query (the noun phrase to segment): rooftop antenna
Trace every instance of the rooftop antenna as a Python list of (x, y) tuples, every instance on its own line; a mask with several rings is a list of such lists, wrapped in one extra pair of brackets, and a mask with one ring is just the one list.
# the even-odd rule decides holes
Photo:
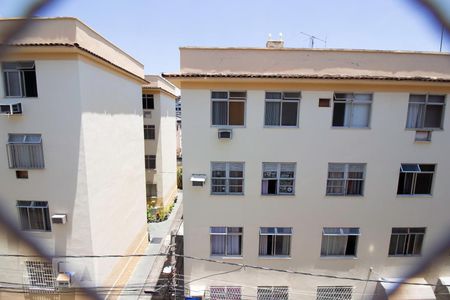
[(326, 49), (326, 44), (327, 42), (325, 37), (325, 40), (324, 40), (313, 35), (312, 35), (302, 32), (299, 33), (309, 37), (310, 41), (310, 47), (313, 48), (314, 48), (314, 44), (315, 40), (316, 40), (320, 41), (324, 43)]

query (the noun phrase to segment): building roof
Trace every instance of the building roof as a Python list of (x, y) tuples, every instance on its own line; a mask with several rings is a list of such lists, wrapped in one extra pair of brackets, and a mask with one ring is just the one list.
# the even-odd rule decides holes
[[(130, 75), (140, 78), (141, 82), (144, 78), (144, 69), (142, 64), (106, 39), (76, 18), (70, 17), (58, 17), (56, 18), (35, 18), (31, 19), (27, 30), (19, 36), (10, 41), (8, 46), (15, 47), (70, 47), (100, 59), (103, 61), (121, 69)], [(3, 40), (3, 35), (18, 24), (18, 22), (23, 22), (24, 18), (9, 18), (7, 19), (0, 19), (0, 40)]]
[(270, 79), (299, 79), (322, 80), (369, 80), (414, 81), (446, 83), (450, 82), (450, 53), (403, 51), (328, 49), (282, 48), (217, 48), (184, 47), (180, 49), (180, 73), (166, 73), (162, 75), (174, 82), (179, 82), (185, 80), (196, 80), (208, 78)]
[(143, 85), (143, 90), (156, 90), (163, 91), (169, 94), (175, 98), (179, 97), (180, 93), (179, 89), (170, 82), (162, 77), (158, 75), (145, 75), (145, 79), (148, 83)]

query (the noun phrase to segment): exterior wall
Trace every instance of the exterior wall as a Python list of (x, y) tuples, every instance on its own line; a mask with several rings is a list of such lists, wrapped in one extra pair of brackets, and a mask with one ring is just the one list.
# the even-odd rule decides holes
[(156, 170), (146, 170), (146, 179), (148, 183), (157, 184), (157, 193), (156, 206), (165, 206), (172, 201), (176, 194), (176, 129), (175, 106), (175, 100), (171, 97), (161, 92), (151, 92), (154, 96), (154, 108), (151, 112), (152, 118), (144, 118), (144, 124), (149, 125), (155, 125), (155, 140), (145, 140), (145, 154), (150, 155), (156, 155)]
[[(38, 98), (22, 98), (23, 116), (0, 117), (0, 143), (6, 145), (9, 133), (42, 133), (45, 169), (28, 171), (30, 179), (15, 179), (15, 170), (9, 169), (5, 145), (0, 148), (0, 205), (20, 226), (16, 204), (16, 200), (31, 200), (48, 201), (50, 215), (61, 213), (67, 214), (67, 223), (63, 225), (52, 224), (52, 232), (26, 232), (51, 255), (93, 255), (133, 253), (146, 233), (143, 129), (142, 124), (141, 87), (137, 81), (129, 79), (84, 59), (65, 60), (61, 59), (37, 60), (36, 67)], [(54, 259), (54, 268), (56, 273), (56, 263), (61, 261), (61, 271), (75, 271), (75, 282), (84, 285), (111, 286), (122, 273), (115, 266), (120, 265), (126, 267), (120, 259), (102, 259)], [(25, 259), (2, 259), (1, 264), (12, 271), (0, 273), (0, 281), (23, 282)], [(25, 252), (23, 245), (2, 233), (0, 237), (0, 252), (14, 254)], [(0, 101), (5, 98), (3, 79), (0, 85)]]
[[(367, 279), (370, 267), (374, 268), (370, 279), (403, 277), (405, 273), (420, 262), (421, 257), (388, 257), (388, 248), (392, 227), (426, 227), (422, 256), (432, 253), (433, 247), (448, 235), (449, 188), (447, 182), (450, 175), (450, 164), (447, 151), (450, 147), (450, 132), (449, 87), (435, 88), (423, 85), (409, 86), (346, 84), (307, 84), (278, 81), (262, 83), (244, 81), (226, 82), (215, 81), (214, 83), (182, 83), (183, 115), (184, 217), (185, 255), (210, 258), (209, 226), (243, 226), (243, 258), (217, 258), (221, 260), (274, 268)], [(277, 273), (245, 268), (234, 272), (196, 281), (186, 287), (195, 295), (213, 285), (242, 286), (242, 295), (256, 296), (255, 286), (289, 285), (291, 292), (289, 299), (314, 299), (317, 285), (350, 285), (355, 287), (353, 299), (371, 298), (375, 290), (375, 284), (342, 280)], [(414, 143), (415, 131), (405, 130), (409, 96), (412, 91), (447, 93), (447, 99), (443, 131), (434, 131), (431, 144)], [(332, 98), (334, 91), (373, 92), (370, 129), (331, 128), (333, 108), (318, 107), (319, 98)], [(233, 128), (233, 138), (229, 141), (217, 140), (217, 127), (211, 126), (210, 90), (247, 90), (245, 127)], [(302, 94), (299, 117), (299, 128), (264, 128), (264, 94), (266, 90), (300, 90)], [(325, 196), (328, 162), (349, 162), (366, 163), (364, 197)], [(400, 164), (406, 162), (437, 163), (431, 196), (396, 196)], [(295, 186), (295, 196), (261, 196), (262, 162), (297, 162)], [(210, 195), (211, 169), (211, 161), (244, 161), (244, 196)], [(360, 233), (356, 258), (320, 257), (322, 227), (360, 227)], [(290, 258), (258, 258), (259, 226), (282, 227), (293, 227)], [(185, 263), (185, 281), (238, 268), (187, 259)], [(435, 284), (439, 276), (450, 276), (450, 261), (447, 256), (437, 268), (425, 274), (426, 281)], [(207, 174), (206, 186), (193, 188), (189, 178), (193, 173)], [(182, 62), (190, 59), (182, 56)]]

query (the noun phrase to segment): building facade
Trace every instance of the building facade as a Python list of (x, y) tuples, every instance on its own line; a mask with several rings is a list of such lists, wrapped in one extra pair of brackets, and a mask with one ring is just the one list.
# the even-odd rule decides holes
[[(143, 65), (75, 18), (47, 18), (32, 20), (28, 31), (10, 43), (6, 57), (1, 60), (0, 109), (0, 140), (3, 145), (0, 149), (0, 206), (22, 232), (50, 256), (59, 256), (50, 262), (28, 257), (0, 257), (0, 282), (24, 283), (31, 293), (52, 292), (58, 290), (58, 285), (76, 287), (82, 286), (103, 287), (102, 294), (108, 296), (114, 287), (123, 285), (135, 263), (131, 258), (86, 258), (82, 256), (141, 253), (148, 242), (145, 209), (145, 178), (141, 96), (144, 79)], [(22, 242), (14, 240), (9, 232), (2, 231), (0, 238), (0, 253), (5, 254), (21, 254), (26, 249)], [(4, 34), (21, 20), (2, 19), (0, 23), (0, 32)], [(20, 293), (4, 297), (24, 297)], [(82, 257), (66, 258), (73, 255)]]
[(143, 85), (143, 93), (142, 98), (144, 114), (145, 163), (146, 171), (147, 203), (154, 207), (165, 207), (173, 202), (177, 194), (176, 171), (177, 171), (176, 154), (177, 144), (176, 113), (175, 106), (176, 100), (179, 94), (179, 90), (169, 82), (160, 76), (148, 75), (144, 77), (151, 83)]
[[(315, 49), (288, 49), (276, 45), (272, 48), (180, 48), (180, 73), (162, 74), (181, 89), (183, 115), (184, 221), (184, 254), (190, 257), (184, 263), (186, 288), (189, 295), (218, 299), (386, 299), (393, 285), (388, 282), (401, 280), (435, 250), (448, 233), (450, 159), (448, 155), (450, 144), (448, 99), (450, 91), (450, 55), (442, 53)], [(408, 280), (422, 285), (404, 284), (395, 299), (435, 299), (434, 286), (450, 277), (450, 258), (447, 254), (433, 266)], [(239, 264), (262, 267), (266, 270), (243, 266)]]

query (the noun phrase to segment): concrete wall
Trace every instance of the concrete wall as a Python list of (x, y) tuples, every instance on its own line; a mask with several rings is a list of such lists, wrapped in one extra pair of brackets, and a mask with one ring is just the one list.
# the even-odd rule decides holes
[[(376, 279), (380, 276), (391, 278), (402, 277), (406, 271), (420, 262), (421, 257), (388, 257), (388, 249), (392, 227), (427, 227), (422, 253), (423, 257), (432, 252), (435, 245), (448, 235), (449, 188), (447, 182), (450, 175), (450, 165), (448, 161), (450, 109), (445, 110), (444, 131), (434, 131), (431, 144), (414, 143), (414, 132), (405, 129), (410, 92), (446, 93), (448, 103), (450, 87), (415, 86), (322, 84), (307, 85), (300, 82), (285, 84), (281, 81), (261, 84), (255, 82), (202, 82), (182, 84), (183, 115), (184, 219), (185, 255), (210, 258), (209, 226), (243, 226), (243, 258), (222, 258), (226, 261), (283, 269), (360, 278), (367, 278), (370, 266), (374, 268), (371, 278)], [(194, 292), (209, 289), (210, 285), (242, 286), (244, 295), (256, 295), (256, 286), (275, 285), (289, 285), (292, 299), (314, 299), (317, 285), (350, 285), (355, 287), (353, 299), (360, 299), (363, 293), (370, 299), (376, 285), (356, 282), (251, 270), (247, 268), (227, 274), (196, 281), (186, 286)], [(333, 91), (373, 92), (370, 129), (332, 128), (332, 108), (317, 107), (319, 98), (332, 98)], [(246, 123), (243, 128), (233, 128), (233, 139), (229, 141), (217, 140), (217, 128), (211, 126), (211, 90), (247, 90)], [(264, 91), (300, 90), (302, 94), (300, 105), (299, 128), (264, 128)], [(366, 163), (365, 193), (363, 197), (337, 197), (325, 196), (328, 162), (349, 162)], [(405, 197), (396, 195), (400, 164), (406, 162), (437, 163), (432, 196), (420, 196)], [(210, 195), (211, 161), (245, 161), (244, 196), (228, 196)], [(262, 162), (297, 162), (295, 196), (261, 196)], [(320, 258), (322, 227), (359, 227), (361, 232), (356, 258)], [(293, 227), (291, 258), (258, 258), (259, 226)], [(185, 281), (238, 268), (187, 259), (185, 263)], [(450, 259), (446, 257), (439, 267), (424, 275), (429, 282), (435, 284), (438, 276), (449, 276)], [(205, 187), (193, 187), (189, 179), (192, 173), (204, 173), (208, 176)]]

